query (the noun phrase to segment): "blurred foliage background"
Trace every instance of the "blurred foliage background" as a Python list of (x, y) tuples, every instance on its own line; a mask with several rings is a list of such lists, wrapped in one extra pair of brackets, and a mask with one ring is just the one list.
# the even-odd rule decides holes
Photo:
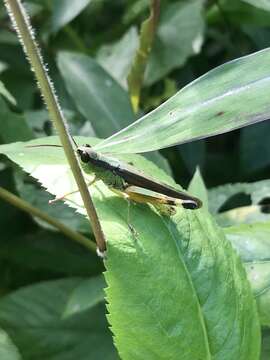
[[(238, 1), (232, 0), (208, 1), (196, 0), (184, 1), (162, 0), (159, 21), (153, 48), (147, 65), (138, 114), (133, 113), (128, 94), (127, 76), (131, 67), (139, 42), (139, 30), (142, 23), (149, 15), (149, 0), (143, 0), (56, 0), (33, 0), (24, 2), (29, 12), (36, 35), (73, 135), (107, 137), (150, 110), (154, 109), (188, 83), (215, 67), (228, 61), (270, 46), (270, 6), (267, 1), (253, 0)], [(50, 280), (54, 287), (56, 279), (69, 279), (61, 289), (66, 295), (72, 288), (74, 279), (97, 276), (104, 269), (101, 261), (95, 256), (51, 228), (45, 223), (33, 218), (1, 200), (0, 205), (0, 291), (3, 296), (24, 286)], [(198, 165), (207, 188), (231, 183), (251, 182), (270, 178), (270, 123), (266, 121), (237, 131), (163, 150), (153, 156), (156, 162), (173, 174), (176, 181), (186, 188)], [(31, 139), (55, 134), (29, 67), (5, 9), (1, 1), (0, 13), (0, 143), (6, 143)], [(0, 161), (0, 186), (17, 194), (35, 206), (55, 216), (72, 228), (90, 236), (86, 220), (61, 204), (48, 209), (47, 204), (49, 196), (2, 155)], [(251, 197), (241, 192), (221, 209), (226, 210), (251, 204)], [(104, 330), (108, 351), (106, 359), (115, 358), (109, 334)], [(66, 56), (67, 52), (75, 52), (78, 56), (76, 62), (68, 63)], [(79, 92), (81, 79), (85, 81), (90, 98), (83, 90)], [(104, 308), (95, 311), (98, 323), (103, 317)], [(29, 288), (35, 294), (40, 291), (41, 284)], [(104, 358), (100, 349), (96, 349), (95, 359)], [(0, 325), (6, 322), (0, 312)], [(270, 193), (264, 203), (269, 205)]]

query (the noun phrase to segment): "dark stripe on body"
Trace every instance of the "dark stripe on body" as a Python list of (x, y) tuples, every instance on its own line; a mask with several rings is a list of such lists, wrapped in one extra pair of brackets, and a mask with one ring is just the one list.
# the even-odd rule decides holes
[(137, 186), (143, 188), (162, 194), (179, 199), (183, 200), (192, 201), (196, 204), (196, 208), (201, 207), (201, 201), (194, 197), (188, 195), (182, 191), (178, 191), (166, 184), (156, 182), (147, 176), (141, 175), (137, 169), (134, 169), (134, 172), (124, 168), (120, 166), (116, 166), (112, 165), (108, 162), (106, 160), (89, 158), (89, 161), (93, 164), (97, 166), (111, 171), (125, 180), (125, 182), (129, 185)]

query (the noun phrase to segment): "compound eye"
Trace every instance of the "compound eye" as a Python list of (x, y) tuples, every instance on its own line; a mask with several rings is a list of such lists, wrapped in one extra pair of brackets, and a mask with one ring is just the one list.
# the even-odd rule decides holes
[(83, 150), (78, 149), (77, 151), (79, 155), (82, 162), (87, 163), (89, 162), (89, 156), (87, 152)]

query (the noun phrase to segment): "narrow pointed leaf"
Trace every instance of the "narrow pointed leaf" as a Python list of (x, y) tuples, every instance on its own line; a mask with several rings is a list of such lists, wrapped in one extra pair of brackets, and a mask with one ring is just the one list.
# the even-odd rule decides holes
[(132, 105), (135, 113), (137, 113), (139, 106), (141, 89), (143, 85), (145, 71), (149, 57), (152, 47), (156, 28), (160, 10), (160, 0), (155, 0), (151, 2), (150, 10), (150, 14), (148, 18), (142, 23), (140, 31), (139, 47), (138, 48), (131, 68), (127, 78), (129, 91)]
[(61, 52), (58, 56), (58, 66), (66, 84), (67, 89), (76, 105), (79, 111), (87, 120), (91, 122), (97, 136), (104, 137), (109, 136), (123, 127), (128, 125), (133, 122), (134, 116), (129, 99), (128, 94), (93, 58), (85, 55), (68, 52)]
[(196, 197), (200, 198), (203, 204), (204, 209), (208, 209), (208, 194), (207, 189), (204, 182), (199, 168), (197, 168), (189, 185), (188, 190), (190, 192), (196, 196)]
[(184, 65), (188, 58), (200, 52), (203, 41), (204, 24), (203, 13), (203, 9), (204, 1), (200, 0), (190, 0), (188, 1), (179, 1), (169, 2), (161, 7), (161, 14), (153, 47), (147, 67), (145, 77), (145, 81), (147, 85), (151, 85), (157, 81), (162, 79), (174, 69)]
[(270, 105), (268, 96), (270, 89), (270, 48), (232, 61), (218, 67), (186, 86), (166, 102), (128, 127), (110, 137), (96, 148), (103, 152), (128, 153), (145, 152), (195, 140), (226, 132), (260, 121), (268, 119), (270, 115)]

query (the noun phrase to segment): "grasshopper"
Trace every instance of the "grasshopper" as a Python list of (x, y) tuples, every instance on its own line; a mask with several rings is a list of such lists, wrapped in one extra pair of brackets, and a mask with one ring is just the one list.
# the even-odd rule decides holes
[(194, 210), (201, 207), (202, 203), (199, 199), (188, 194), (186, 192), (180, 191), (166, 184), (156, 180), (146, 175), (131, 165), (114, 158), (97, 152), (89, 145), (77, 147), (77, 152), (81, 161), (83, 169), (86, 173), (94, 173), (95, 177), (92, 183), (98, 179), (102, 180), (111, 190), (122, 195), (126, 198), (133, 201), (143, 203), (150, 203), (159, 207), (162, 205), (167, 205), (171, 207), (182, 205), (186, 209)]
[[(183, 191), (178, 190), (169, 185), (154, 179), (140, 171), (133, 166), (108, 155), (97, 152), (93, 147), (87, 144), (83, 146), (78, 146), (73, 138), (72, 138), (83, 169), (86, 174), (94, 174), (94, 178), (88, 185), (94, 184), (97, 180), (102, 180), (109, 189), (128, 200), (140, 203), (147, 203), (151, 204), (161, 213), (168, 216), (175, 214), (175, 207), (180, 206), (186, 209), (192, 210), (200, 208), (202, 204), (201, 200)], [(50, 144), (46, 145), (30, 145), (26, 147), (37, 147), (46, 146), (61, 147), (61, 145), (55, 145)], [(63, 199), (70, 194), (66, 194), (49, 202), (51, 203)]]

